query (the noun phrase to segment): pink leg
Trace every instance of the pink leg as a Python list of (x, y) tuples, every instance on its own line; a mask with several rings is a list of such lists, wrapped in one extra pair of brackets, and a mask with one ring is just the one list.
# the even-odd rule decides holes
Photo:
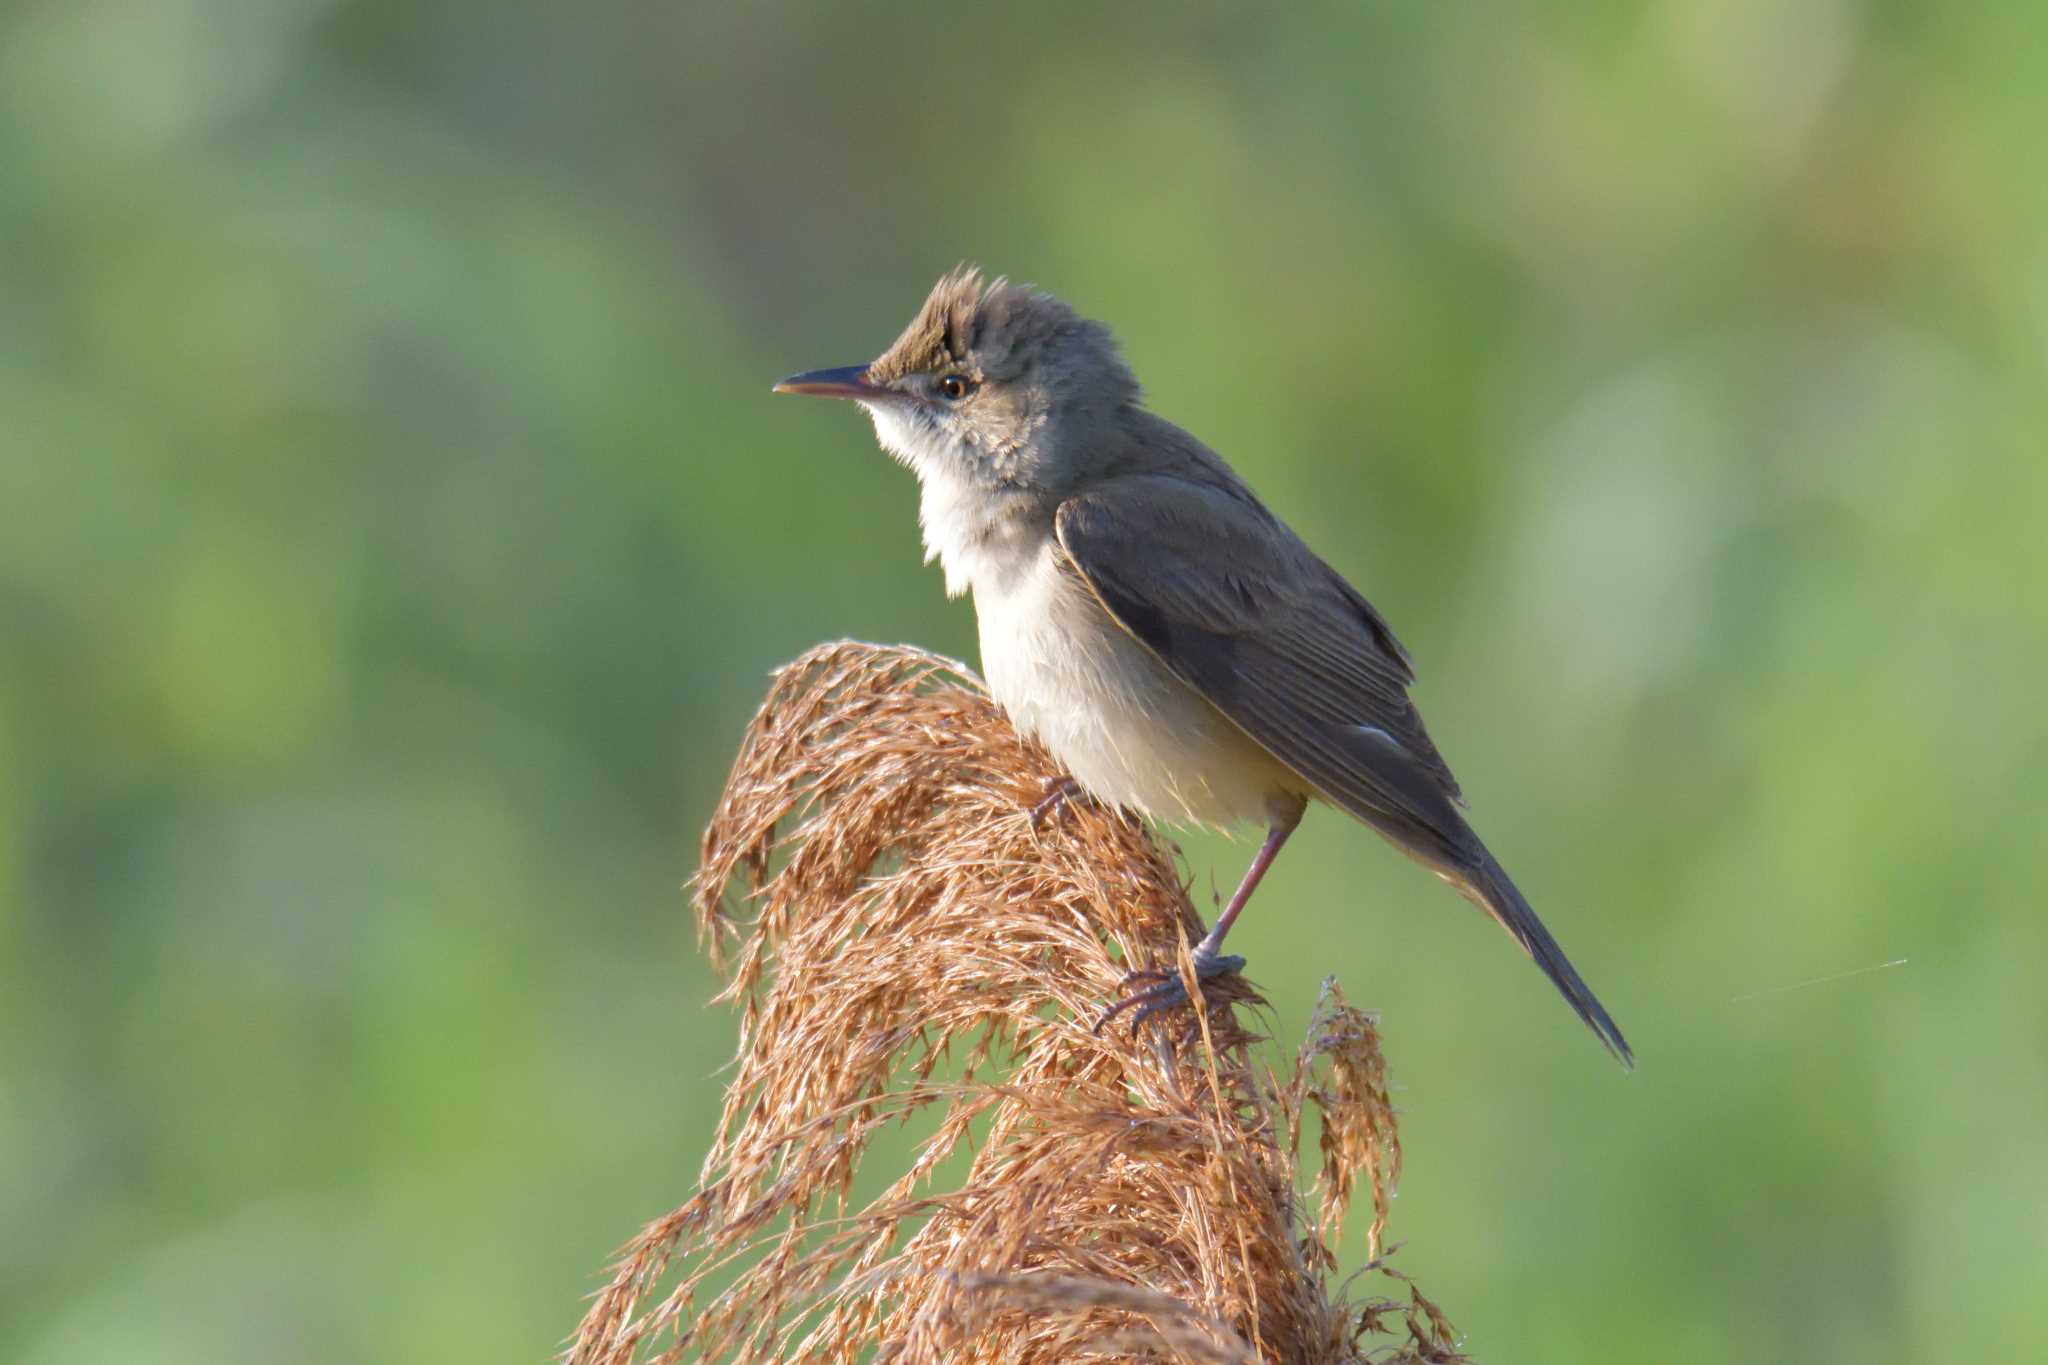
[[(1270, 828), (1259, 850), (1223, 913), (1194, 949), (1193, 956), (1197, 980), (1205, 981), (1242, 970), (1244, 958), (1220, 954), (1219, 946), (1299, 820), (1301, 811), (1298, 807), (1290, 813), (1282, 813)], [(1114, 1003), (1095, 1023), (1097, 1033), (1121, 1012), (1136, 1007), (1130, 1028), (1134, 1034), (1148, 1018), (1187, 1002), (1186, 992), (1177, 970), (1152, 969), (1132, 972), (1125, 980), (1126, 986), (1143, 979), (1155, 983)]]
[(1195, 950), (1196, 959), (1214, 958), (1224, 938), (1298, 822), (1298, 817), (1294, 820), (1272, 826), (1227, 906)]

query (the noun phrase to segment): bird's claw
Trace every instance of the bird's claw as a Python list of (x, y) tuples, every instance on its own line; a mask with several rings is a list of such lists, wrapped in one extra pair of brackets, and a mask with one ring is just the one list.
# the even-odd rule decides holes
[[(1134, 1038), (1147, 1020), (1188, 1004), (1189, 997), (1180, 972), (1176, 969), (1153, 968), (1129, 972), (1119, 983), (1120, 988), (1128, 988), (1140, 982), (1152, 982), (1146, 988), (1128, 995), (1111, 1005), (1096, 1022), (1093, 1031), (1098, 1035), (1122, 1012), (1135, 1008), (1128, 1028)], [(1197, 952), (1193, 961), (1195, 978), (1201, 983), (1242, 971), (1246, 960), (1240, 955), (1205, 955)]]
[(1031, 826), (1035, 829), (1041, 828), (1050, 816), (1063, 814), (1069, 801), (1080, 794), (1079, 784), (1072, 776), (1063, 775), (1047, 780), (1042, 797), (1032, 807), (1030, 813)]

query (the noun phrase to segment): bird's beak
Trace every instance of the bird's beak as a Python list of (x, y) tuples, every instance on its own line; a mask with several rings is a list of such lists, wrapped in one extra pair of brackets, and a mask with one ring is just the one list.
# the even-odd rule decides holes
[(895, 390), (866, 382), (867, 364), (806, 372), (783, 379), (773, 386), (772, 392), (871, 401), (902, 396)]

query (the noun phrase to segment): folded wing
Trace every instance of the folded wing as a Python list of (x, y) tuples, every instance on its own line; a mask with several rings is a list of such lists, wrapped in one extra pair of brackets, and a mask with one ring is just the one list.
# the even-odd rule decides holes
[(1597, 1036), (1626, 1064), (1632, 1059), (1627, 1042), (1520, 892), (1463, 818), (1459, 789), (1406, 693), (1415, 676), (1408, 657), (1372, 606), (1239, 486), (1151, 473), (1111, 480), (1059, 506), (1055, 529), (1069, 565), (1116, 621), (1156, 654), (1168, 668), (1330, 802), (1348, 811), (1436, 870), (1496, 920), (1535, 961)]
[(1058, 539), (1072, 567), (1114, 618), (1181, 678), (1323, 796), (1431, 862), (1475, 868), (1485, 851), (1458, 811), (1460, 791), (1406, 693), (1414, 675), (1407, 655), (1372, 605), (1243, 491), (1159, 474), (1115, 479), (1061, 505), (1056, 520)]

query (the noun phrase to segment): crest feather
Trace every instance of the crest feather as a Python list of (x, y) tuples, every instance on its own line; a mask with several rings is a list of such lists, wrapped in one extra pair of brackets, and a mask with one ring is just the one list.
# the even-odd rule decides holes
[(999, 277), (987, 281), (977, 267), (963, 263), (938, 280), (901, 336), (866, 370), (871, 383), (891, 384), (907, 376), (957, 366), (983, 382), (1014, 382), (1030, 374), (1037, 382), (1060, 384), (1063, 402), (1136, 400), (1138, 388), (1106, 328), (1078, 316), (1070, 307), (1053, 296)]
[(999, 279), (985, 289), (980, 269), (964, 262), (938, 280), (917, 313), (899, 337), (868, 369), (871, 380), (884, 383), (964, 359), (973, 347), (977, 314), (985, 293), (992, 294), (1007, 288), (1007, 281)]

